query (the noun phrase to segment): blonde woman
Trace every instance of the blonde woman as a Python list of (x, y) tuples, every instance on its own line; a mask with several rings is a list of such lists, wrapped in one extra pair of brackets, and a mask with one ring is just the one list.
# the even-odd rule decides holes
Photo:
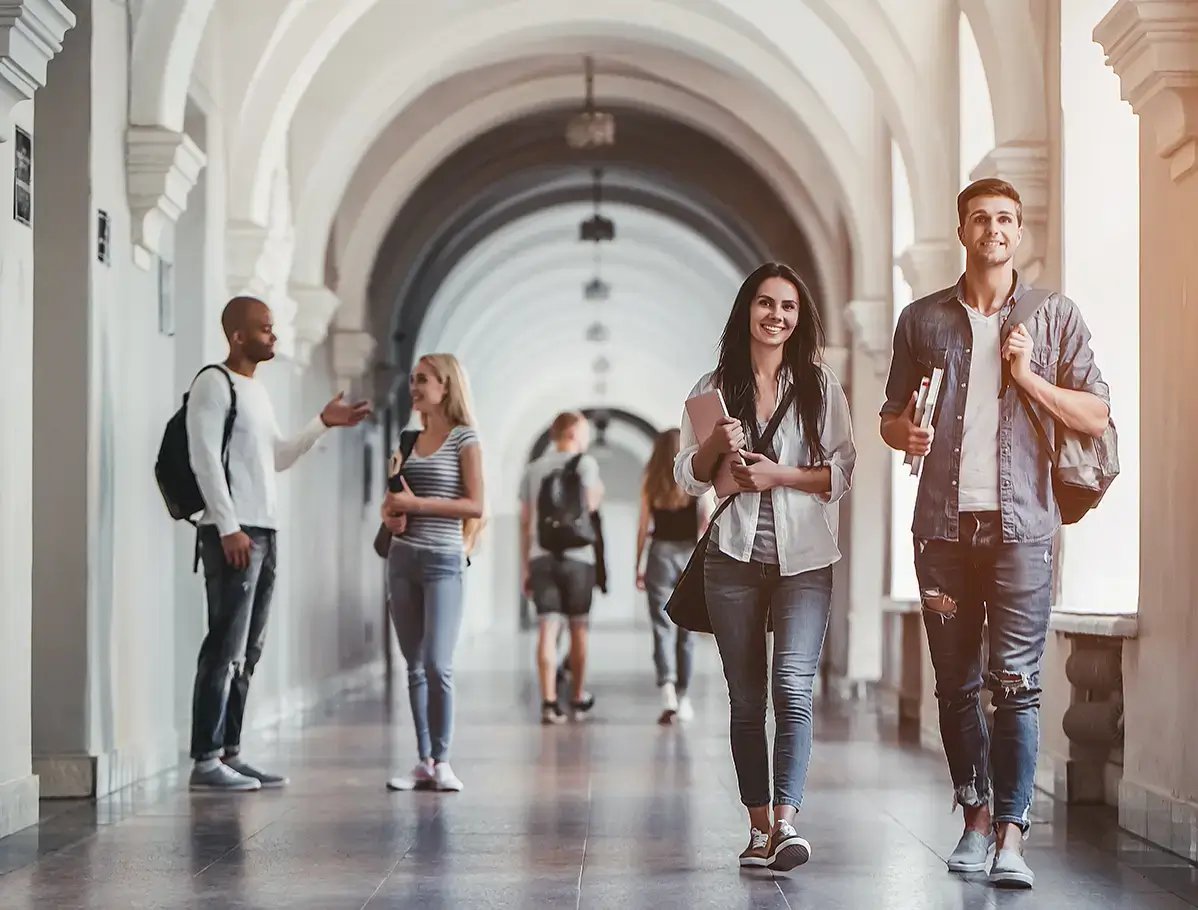
[(392, 464), (395, 470), (382, 510), (383, 522), (394, 535), (389, 554), (390, 608), (400, 647), (408, 669), (409, 696), (417, 742), (418, 762), (409, 776), (390, 779), (388, 788), (462, 791), (463, 785), (448, 762), (453, 723), (452, 659), (461, 626), (466, 543), (474, 539), (483, 511), (484, 496), (481, 452), (473, 418), (467, 377), (457, 360), (450, 354), (429, 354), (419, 360), (409, 378), (412, 407), (421, 417), (421, 430), (405, 462), (398, 455)]
[[(669, 724), (676, 719), (685, 721), (693, 718), (693, 710), (687, 693), (692, 670), (693, 640), (690, 632), (675, 625), (665, 613), (665, 605), (685, 568), (707, 519), (705, 506), (701, 500), (686, 493), (674, 479), (674, 461), (680, 449), (680, 431), (675, 428), (663, 431), (657, 437), (643, 477), (636, 555), (637, 588), (647, 593), (653, 636), (653, 654), (658, 686), (662, 695), (662, 711), (658, 723)], [(643, 572), (641, 567), (646, 541), (652, 537)]]

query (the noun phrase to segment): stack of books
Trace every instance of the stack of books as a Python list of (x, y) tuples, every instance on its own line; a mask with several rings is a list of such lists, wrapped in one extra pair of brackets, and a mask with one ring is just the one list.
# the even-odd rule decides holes
[[(914, 413), (914, 422), (923, 429), (931, 426), (933, 420), (943, 376), (943, 368), (934, 368), (930, 377), (924, 377), (921, 382)], [(904, 459), (904, 463), (910, 466), (910, 476), (919, 476), (923, 461), (923, 456), (913, 456), (909, 454)]]

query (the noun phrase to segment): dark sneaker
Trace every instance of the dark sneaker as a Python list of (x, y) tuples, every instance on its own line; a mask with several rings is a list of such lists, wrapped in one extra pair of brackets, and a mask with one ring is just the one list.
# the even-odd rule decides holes
[(280, 788), (286, 786), (289, 782), (289, 778), (264, 772), (235, 757), (224, 759), (224, 765), (241, 775), (259, 781), (261, 788)]
[(259, 780), (241, 774), (221, 762), (216, 767), (205, 772), (193, 767), (189, 780), (189, 789), (193, 791), (228, 792), (258, 791), (262, 786)]
[(561, 709), (557, 702), (544, 701), (542, 705), (541, 718), (542, 725), (557, 725), (565, 723), (567, 719), (566, 715)]
[(1029, 889), (1033, 887), (1034, 881), (1034, 874), (1017, 848), (1008, 848), (997, 851), (989, 876), (989, 882), (997, 887), (1015, 889)]
[(957, 873), (968, 873), (985, 871), (990, 851), (994, 846), (995, 838), (993, 834), (988, 835), (974, 830), (965, 830), (956, 847), (947, 861), (949, 871)]
[(570, 705), (572, 716), (575, 721), (584, 720), (595, 706), (595, 699), (592, 693), (586, 693), (581, 700), (571, 700)]
[(804, 864), (810, 859), (811, 851), (810, 844), (800, 836), (789, 822), (781, 821), (776, 824), (770, 839), (768, 851), (769, 860), (768, 869), (777, 872), (788, 872)]
[(739, 862), (741, 867), (766, 867), (769, 862), (769, 836), (755, 827), (751, 829), (749, 844), (739, 856)]

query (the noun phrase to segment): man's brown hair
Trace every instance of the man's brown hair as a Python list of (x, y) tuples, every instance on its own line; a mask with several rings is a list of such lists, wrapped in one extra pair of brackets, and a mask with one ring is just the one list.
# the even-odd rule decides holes
[(558, 414), (552, 423), (550, 429), (550, 438), (554, 441), (559, 440), (575, 426), (579, 423), (586, 420), (585, 416), (577, 411), (567, 411)]
[(984, 196), (998, 196), (1008, 198), (1015, 202), (1017, 221), (1018, 225), (1022, 226), (1023, 209), (1020, 195), (1013, 185), (1006, 181), (998, 178), (985, 178), (974, 181), (962, 190), (957, 199), (959, 225), (963, 226), (968, 213), (968, 206), (973, 199)]

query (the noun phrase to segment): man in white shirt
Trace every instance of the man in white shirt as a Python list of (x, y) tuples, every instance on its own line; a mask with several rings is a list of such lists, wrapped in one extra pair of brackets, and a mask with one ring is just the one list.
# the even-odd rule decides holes
[[(221, 370), (204, 370), (193, 383), (188, 400), (186, 421), (190, 461), (206, 506), (200, 521), (200, 551), (204, 567), (209, 628), (200, 650), (193, 697), (191, 756), (195, 763), (190, 779), (191, 790), (245, 791), (286, 785), (287, 779), (260, 771), (240, 758), (240, 738), (250, 678), (261, 655), (276, 568), (276, 529), (277, 501), (274, 473), (291, 467), (330, 427), (354, 427), (371, 413), (368, 402), (347, 403), (339, 393), (297, 436), (287, 440), (281, 436), (266, 390), (255, 377), (257, 365), (273, 358), (276, 341), (271, 311), (260, 299), (238, 296), (227, 303), (221, 321), (231, 351)], [(226, 418), (232, 405), (231, 388), (236, 392), (236, 412), (225, 458), (221, 456)]]

